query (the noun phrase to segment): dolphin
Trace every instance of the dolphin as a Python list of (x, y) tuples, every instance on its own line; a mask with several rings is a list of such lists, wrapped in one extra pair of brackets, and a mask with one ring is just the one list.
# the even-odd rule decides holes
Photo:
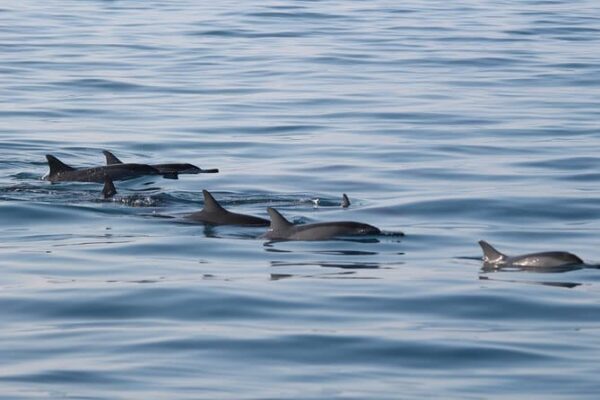
[[(219, 169), (202, 169), (192, 164), (186, 163), (168, 163), (166, 164), (151, 164), (151, 166), (159, 170), (164, 177), (170, 179), (178, 179), (178, 174), (187, 174), (210, 173), (218, 173)], [(122, 164), (124, 163), (108, 150), (102, 150), (106, 158), (107, 165), (113, 165)]]
[(271, 221), (269, 230), (261, 237), (274, 240), (303, 240), (307, 241), (318, 240), (326, 240), (341, 236), (370, 235), (379, 234), (382, 232), (377, 228), (367, 224), (349, 221), (329, 222), (299, 225), (294, 225), (273, 208), (267, 208)]
[(102, 192), (104, 199), (108, 199), (113, 197), (113, 196), (117, 194), (117, 193), (116, 189), (112, 180), (109, 176), (106, 176), (104, 182), (104, 186)]
[(555, 268), (567, 266), (580, 266), (585, 263), (577, 256), (571, 253), (558, 251), (534, 253), (516, 256), (508, 256), (499, 252), (488, 243), (482, 240), (478, 242), (483, 251), (483, 258), (484, 264), (497, 268), (508, 267), (533, 268)]
[(266, 226), (270, 225), (268, 220), (258, 217), (230, 212), (221, 206), (207, 190), (203, 190), (204, 202), (204, 207), (201, 211), (190, 214), (186, 218), (193, 221), (204, 223), (210, 225), (232, 225), (255, 226)]
[(131, 179), (147, 175), (160, 175), (160, 171), (152, 166), (141, 164), (124, 164), (85, 168), (74, 168), (64, 163), (49, 153), (46, 157), (48, 161), (49, 169), (49, 174), (43, 178), (53, 183), (64, 181), (92, 182), (103, 183), (107, 176), (112, 180), (122, 180)]

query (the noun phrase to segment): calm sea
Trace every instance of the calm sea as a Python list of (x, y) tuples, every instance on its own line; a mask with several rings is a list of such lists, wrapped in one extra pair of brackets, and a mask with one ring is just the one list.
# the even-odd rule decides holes
[[(483, 271), (478, 240), (485, 239), (510, 255), (549, 250), (571, 251), (591, 264), (600, 264), (600, 3), (591, 1), (384, 1), (57, 1), (9, 0), (0, 2), (0, 399), (518, 399), (597, 399), (600, 392), (600, 269), (588, 268), (567, 272)], [(183, 215), (202, 209), (201, 189), (208, 189), (232, 211), (264, 216), (271, 205), (296, 223), (351, 219), (379, 226), (386, 234), (362, 240), (265, 243), (262, 228), (210, 227), (185, 223)], [(130, 162), (189, 162), (204, 168), (220, 168), (219, 175), (184, 175), (178, 180), (147, 178), (118, 183), (114, 201), (101, 201), (99, 183), (49, 183), (40, 179), (48, 171), (44, 155), (51, 154), (74, 166), (103, 165), (103, 148)], [(343, 192), (353, 201), (349, 210), (338, 207)]]

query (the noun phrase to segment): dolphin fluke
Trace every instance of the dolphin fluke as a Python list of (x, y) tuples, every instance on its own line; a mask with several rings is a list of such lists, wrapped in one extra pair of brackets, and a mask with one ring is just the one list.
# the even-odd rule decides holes
[(508, 257), (497, 250), (492, 246), (484, 240), (481, 240), (478, 242), (482, 249), (484, 256), (483, 258), (484, 262), (492, 263), (496, 263), (506, 259)]
[(102, 151), (106, 158), (106, 161), (107, 165), (122, 164), (124, 163), (119, 159), (112, 153), (110, 151), (104, 150)]
[(76, 169), (64, 163), (57, 158), (47, 153), (46, 157), (48, 162), (49, 168), (50, 169), (49, 176), (51, 176), (64, 172), (70, 171), (74, 171)]
[(109, 176), (105, 176), (104, 182), (104, 186), (102, 192), (104, 198), (107, 199), (111, 198), (117, 193), (116, 189), (112, 180)]
[(342, 200), (341, 207), (344, 208), (348, 208), (350, 205), (351, 204), (349, 199), (347, 195), (344, 192), (342, 196)]

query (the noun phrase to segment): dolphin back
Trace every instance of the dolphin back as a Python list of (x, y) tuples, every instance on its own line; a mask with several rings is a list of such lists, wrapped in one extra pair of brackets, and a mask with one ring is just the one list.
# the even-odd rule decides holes
[(553, 252), (547, 252), (528, 254), (516, 257), (511, 260), (511, 264), (519, 267), (528, 268), (552, 268), (568, 266), (580, 265), (584, 264), (584, 261), (574, 254), (567, 252), (555, 251)]

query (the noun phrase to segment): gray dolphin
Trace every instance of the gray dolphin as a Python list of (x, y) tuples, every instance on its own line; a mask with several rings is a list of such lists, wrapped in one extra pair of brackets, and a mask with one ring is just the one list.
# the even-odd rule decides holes
[(52, 183), (56, 182), (67, 181), (90, 182), (103, 183), (107, 176), (112, 180), (122, 180), (131, 179), (147, 175), (160, 175), (160, 171), (151, 166), (143, 164), (124, 164), (85, 168), (74, 168), (64, 163), (50, 154), (46, 155), (50, 171), (48, 175), (44, 178)]
[(343, 236), (366, 235), (380, 234), (382, 232), (377, 228), (367, 224), (349, 221), (329, 222), (299, 225), (294, 225), (286, 219), (275, 209), (269, 207), (267, 210), (271, 219), (270, 229), (261, 237), (274, 240), (304, 240), (308, 241), (315, 240), (326, 240)]
[(482, 240), (478, 242), (484, 252), (483, 260), (486, 265), (497, 268), (508, 267), (531, 268), (554, 268), (568, 266), (579, 266), (585, 263), (577, 256), (571, 253), (558, 251), (534, 253), (516, 256), (508, 256), (499, 252), (488, 243)]
[(204, 223), (210, 225), (232, 225), (255, 226), (269, 226), (269, 221), (262, 218), (249, 215), (235, 213), (228, 211), (219, 204), (207, 190), (203, 190), (204, 202), (204, 207), (201, 211), (190, 214), (185, 218), (198, 222)]
[[(170, 179), (178, 179), (178, 174), (187, 174), (210, 173), (218, 173), (219, 169), (202, 169), (192, 164), (186, 163), (168, 163), (166, 164), (149, 164), (153, 167), (159, 170), (164, 177)], [(122, 164), (124, 163), (108, 150), (102, 150), (106, 158), (107, 165), (113, 165)]]

